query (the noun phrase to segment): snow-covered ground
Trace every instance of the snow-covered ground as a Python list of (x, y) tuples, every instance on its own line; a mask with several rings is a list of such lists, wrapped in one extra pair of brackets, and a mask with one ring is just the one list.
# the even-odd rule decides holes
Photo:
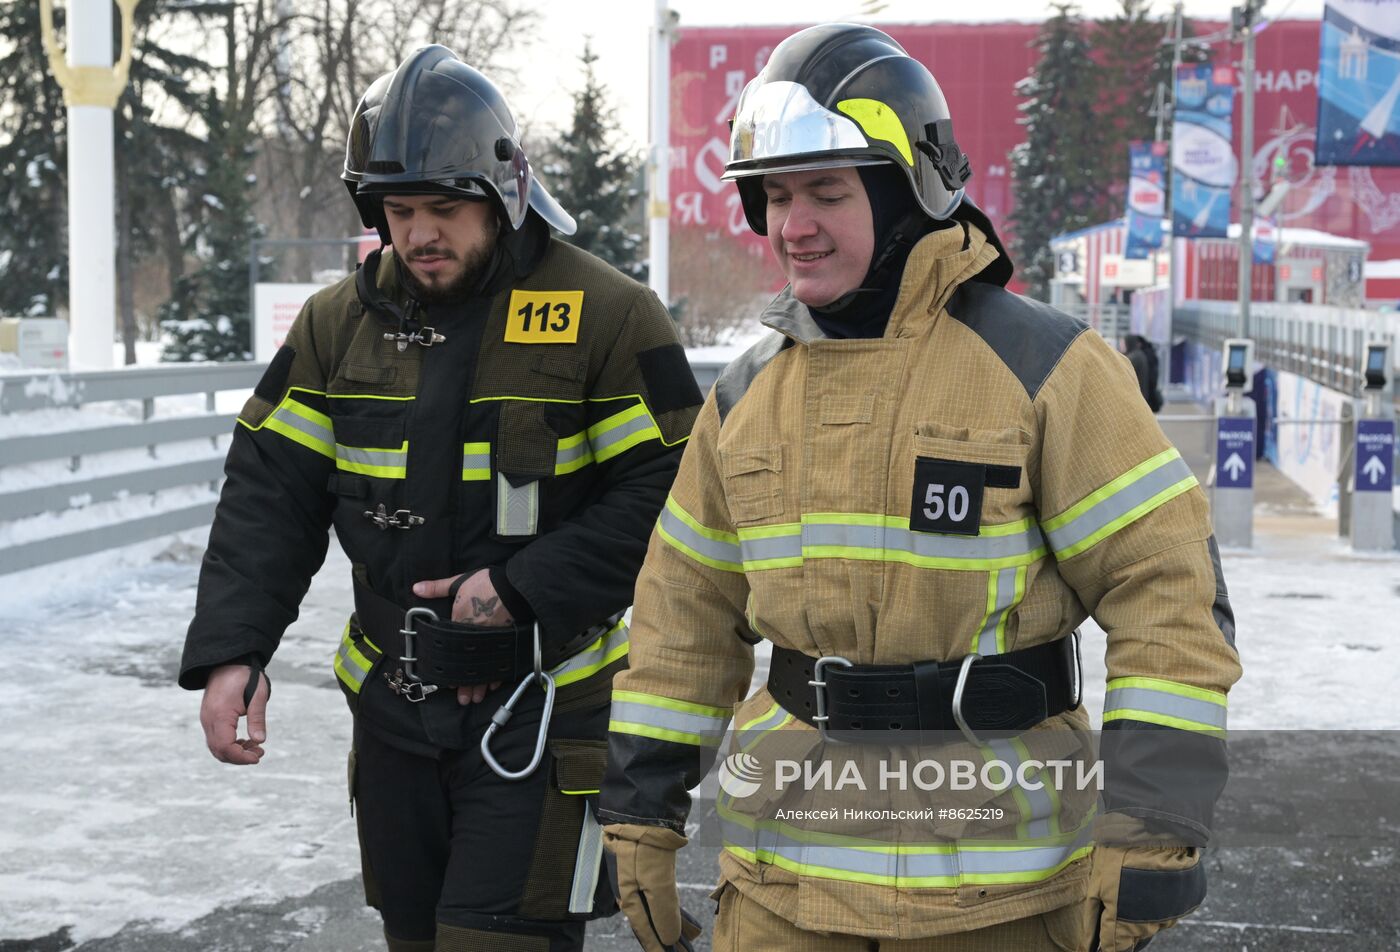
[[(197, 532), (106, 557), (5, 577), (0, 603), (8, 661), (0, 715), (0, 939), (45, 935), (67, 924), (75, 941), (107, 935), (138, 919), (173, 930), (228, 903), (306, 894), (322, 885), (354, 877), (359, 867), (344, 781), (350, 721), (335, 688), (329, 662), (349, 604), (348, 565), (335, 546), (274, 662), (267, 757), (257, 768), (236, 768), (216, 763), (206, 752), (197, 719), (198, 697), (173, 685), (186, 623), (191, 615), (202, 539)], [(1341, 545), (1315, 533), (1262, 535), (1251, 552), (1225, 552), (1224, 563), (1238, 618), (1245, 677), (1231, 696), (1231, 728), (1331, 729), (1400, 728), (1400, 626), (1400, 558), (1352, 558)], [(1089, 709), (1101, 709), (1103, 635), (1090, 629), (1084, 642)]]

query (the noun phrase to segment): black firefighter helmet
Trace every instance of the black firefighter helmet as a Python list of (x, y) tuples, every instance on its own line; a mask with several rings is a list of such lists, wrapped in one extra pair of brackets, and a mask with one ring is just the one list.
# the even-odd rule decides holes
[(520, 230), (530, 209), (563, 234), (573, 234), (577, 225), (537, 178), (519, 141), (518, 128), (508, 105), (495, 84), (443, 46), (431, 45), (411, 53), (394, 71), (379, 77), (360, 100), (351, 123), (342, 176), (366, 226), (376, 228), (386, 243), (389, 239), (381, 203), (385, 194), (450, 194), (487, 199), (492, 203), (503, 225), (512, 231)]
[(954, 139), (950, 111), (940, 87), (925, 65), (914, 59), (890, 36), (870, 26), (835, 22), (804, 29), (777, 44), (763, 69), (742, 92), (733, 122), (729, 157), (723, 178), (737, 183), (748, 223), (755, 233), (766, 236), (766, 197), (761, 184), (765, 173), (891, 163), (902, 171), (920, 210), (934, 221), (961, 220), (975, 224), (1001, 252), (1001, 259), (988, 269), (987, 277), (1003, 285), (1011, 277), (1010, 261), (988, 218), (965, 197), (964, 186), (972, 175), (968, 159)]

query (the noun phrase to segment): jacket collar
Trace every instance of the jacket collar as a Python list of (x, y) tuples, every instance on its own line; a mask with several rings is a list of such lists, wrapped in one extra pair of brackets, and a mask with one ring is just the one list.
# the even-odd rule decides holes
[(887, 337), (911, 336), (922, 331), (922, 325), (931, 318), (935, 320), (957, 288), (996, 261), (999, 255), (996, 248), (975, 224), (960, 222), (959, 227), (945, 228), (926, 235), (911, 251), (886, 333)]

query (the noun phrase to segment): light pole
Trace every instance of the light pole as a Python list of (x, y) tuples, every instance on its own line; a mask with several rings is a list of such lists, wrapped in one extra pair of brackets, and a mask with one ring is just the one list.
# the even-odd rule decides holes
[(1254, 194), (1253, 156), (1254, 148), (1255, 23), (1264, 0), (1245, 0), (1244, 6), (1232, 9), (1232, 26), (1243, 42), (1243, 55), (1241, 89), (1242, 93), (1242, 114), (1240, 172), (1241, 184), (1239, 254), (1239, 316), (1237, 337), (1247, 339), (1250, 335), (1250, 309), (1252, 289)]
[(649, 284), (664, 306), (669, 306), (669, 178), (671, 159), (669, 140), (670, 86), (670, 48), (678, 17), (667, 5), (667, 0), (655, 0), (655, 19), (652, 34), (650, 123), (651, 127), (650, 170), (650, 192), (648, 206), (649, 232)]
[(42, 38), (52, 73), (63, 90), (68, 111), (68, 198), (70, 310), (69, 352), (77, 369), (108, 369), (114, 365), (115, 317), (115, 225), (114, 108), (126, 83), (131, 54), (133, 16), (138, 0), (115, 0), (122, 16), (122, 45), (117, 63), (112, 62), (111, 0), (69, 0), (67, 22), (67, 52), (57, 44), (53, 24), (52, 0), (40, 0)]

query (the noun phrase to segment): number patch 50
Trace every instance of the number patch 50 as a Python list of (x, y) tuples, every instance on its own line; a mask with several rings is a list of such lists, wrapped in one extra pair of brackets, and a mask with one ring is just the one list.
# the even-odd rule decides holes
[(986, 468), (983, 464), (918, 457), (916, 461), (909, 527), (914, 530), (954, 534), (978, 535), (984, 488), (986, 483)]
[(504, 341), (526, 344), (572, 344), (577, 342), (584, 295), (584, 291), (552, 291), (534, 292), (517, 290), (512, 292), (507, 308), (507, 323)]

